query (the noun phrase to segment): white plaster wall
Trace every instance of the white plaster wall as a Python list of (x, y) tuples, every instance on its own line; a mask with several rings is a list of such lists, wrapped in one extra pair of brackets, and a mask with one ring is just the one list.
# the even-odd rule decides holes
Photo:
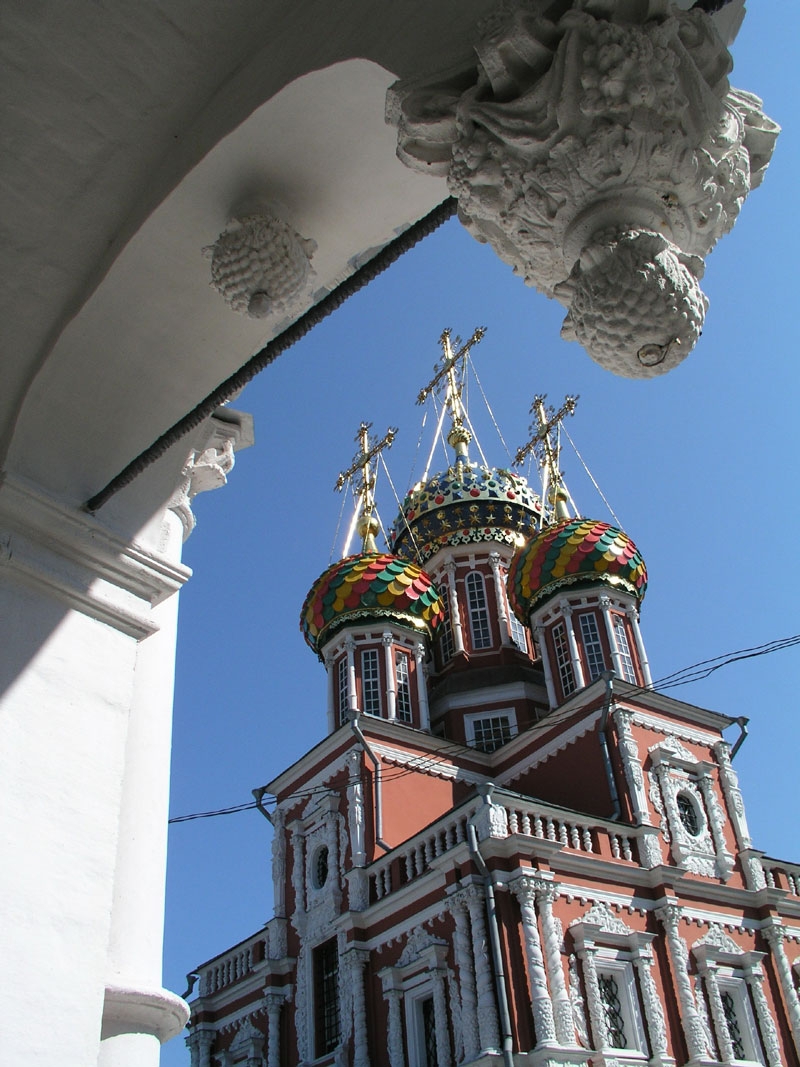
[(10, 575), (0, 587), (0, 617), (3, 621), (0, 714), (0, 807), (3, 811), (0, 898), (3, 902), (0, 948), (4, 974), (2, 1058), (5, 1063), (86, 1067), (96, 1061), (104, 991), (126, 739), (137, 650), (135, 639), (19, 584)]

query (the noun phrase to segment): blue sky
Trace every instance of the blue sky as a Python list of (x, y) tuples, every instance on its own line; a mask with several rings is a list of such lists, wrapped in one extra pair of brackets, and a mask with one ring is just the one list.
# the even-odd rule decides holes
[[(474, 353), (477, 372), (511, 452), (527, 439), (530, 402), (537, 392), (558, 404), (566, 393), (581, 395), (569, 432), (622, 524), (644, 554), (650, 578), (641, 624), (655, 679), (712, 656), (798, 633), (798, 336), (796, 176), (800, 171), (794, 58), (800, 18), (792, 4), (753, 4), (735, 47), (732, 84), (763, 96), (767, 113), (784, 127), (763, 185), (748, 198), (735, 228), (709, 256), (703, 287), (711, 302), (702, 338), (691, 356), (668, 376), (644, 383), (617, 379), (595, 366), (577, 345), (559, 340), (562, 308), (529, 289), (452, 220), (261, 374), (233, 404), (255, 417), (256, 446), (240, 454), (227, 488), (195, 498), (197, 527), (185, 547), (185, 561), (196, 572), (181, 595), (175, 711), (171, 813), (176, 816), (248, 802), (253, 787), (266, 783), (325, 734), (325, 672), (298, 632), (299, 612), (307, 590), (331, 560), (341, 501), (332, 486), (357, 449), (353, 438), (361, 420), (372, 421), (377, 434), (398, 425), (398, 439), (386, 458), (399, 494), (420, 474), (428, 449), (415, 460), (421, 413), (414, 400), (439, 355), (438, 336), (446, 325), (466, 338), (480, 324), (488, 333)], [(187, 971), (258, 929), (271, 915), (270, 826), (256, 811), (173, 825), (170, 835), (164, 976), (166, 986), (182, 993)], [(800, 672), (798, 647), (724, 667), (706, 680), (668, 692), (685, 701), (750, 719), (750, 735), (736, 759), (755, 845), (771, 856), (800, 862), (794, 775), (800, 738), (800, 715), (795, 680)], [(562, 464), (578, 507), (591, 518), (609, 517), (567, 445)], [(474, 392), (470, 410), (490, 464), (507, 466), (508, 458)], [(164, 1067), (189, 1064), (180, 1037), (161, 1053)], [(379, 511), (387, 526), (393, 518), (393, 497), (385, 481), (378, 488)]]

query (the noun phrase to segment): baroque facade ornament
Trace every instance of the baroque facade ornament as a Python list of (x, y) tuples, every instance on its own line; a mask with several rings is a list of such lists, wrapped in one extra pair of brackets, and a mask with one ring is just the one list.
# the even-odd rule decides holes
[(312, 273), (310, 261), (316, 246), (316, 242), (302, 237), (272, 209), (265, 208), (248, 214), (243, 213), (233, 218), (214, 244), (202, 250), (211, 260), (211, 285), (218, 290), (232, 309), (256, 318), (264, 318), (286, 309), (304, 288)]
[(398, 128), (398, 155), (405, 164), (420, 171), (446, 177), (462, 222), (479, 241), (487, 243), (527, 282), (568, 308), (561, 335), (582, 344), (597, 363), (622, 376), (646, 378), (667, 372), (689, 354), (701, 331), (708, 302), (699, 287), (706, 254), (733, 225), (746, 195), (761, 182), (779, 128), (762, 113), (760, 99), (729, 87), (730, 56), (710, 17), (698, 8), (683, 12), (666, 0), (620, 5), (612, 0), (578, 0), (554, 18), (546, 0), (520, 0), (484, 22), (474, 61), (450, 74), (395, 84), (390, 91), (386, 114)]

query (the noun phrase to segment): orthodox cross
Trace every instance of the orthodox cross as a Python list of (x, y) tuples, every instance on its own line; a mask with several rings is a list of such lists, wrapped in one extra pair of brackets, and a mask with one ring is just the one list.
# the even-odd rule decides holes
[(534, 453), (543, 473), (543, 498), (549, 498), (554, 505), (556, 519), (568, 517), (565, 506), (567, 494), (563, 484), (563, 475), (559, 468), (560, 450), (560, 429), (562, 421), (568, 416), (573, 416), (579, 397), (566, 396), (563, 404), (557, 411), (551, 406), (545, 407), (546, 395), (538, 395), (534, 399), (529, 412), (536, 417), (529, 427), (532, 436), (527, 443), (518, 449), (513, 461), (515, 465), (520, 465), (530, 453)]
[[(433, 378), (418, 394), (417, 403), (421, 405), (442, 381), (446, 380), (445, 404), (450, 413), (451, 421), (451, 429), (448, 435), (448, 441), (456, 451), (456, 460), (467, 460), (467, 446), (471, 438), (469, 431), (464, 427), (463, 416), (464, 411), (461, 399), (464, 382), (464, 365), (471, 348), (481, 341), (487, 330), (483, 327), (477, 327), (468, 342), (462, 344), (460, 338), (455, 339), (456, 349), (454, 353), (451, 341), (451, 329), (445, 329), (440, 338), (444, 356), (436, 367)], [(461, 372), (460, 377), (456, 374), (459, 362)]]
[(350, 467), (339, 475), (335, 485), (336, 491), (341, 491), (347, 482), (357, 474), (361, 476), (355, 491), (360, 504), (361, 519), (359, 525), (359, 534), (364, 539), (364, 552), (373, 552), (377, 550), (374, 537), (379, 525), (373, 516), (374, 505), (375, 471), (373, 462), (385, 448), (390, 448), (397, 432), (396, 428), (389, 428), (383, 438), (377, 442), (370, 440), (369, 431), (372, 427), (372, 423), (362, 422), (355, 438), (360, 450), (354, 457)]

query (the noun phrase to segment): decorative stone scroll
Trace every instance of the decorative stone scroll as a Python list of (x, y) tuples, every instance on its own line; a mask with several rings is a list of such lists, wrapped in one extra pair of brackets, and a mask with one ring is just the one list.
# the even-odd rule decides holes
[(546, 0), (517, 0), (483, 22), (475, 49), (477, 61), (428, 79), (395, 83), (388, 94), (387, 117), (398, 129), (398, 156), (409, 168), (446, 177), (462, 222), (479, 241), (488, 243), (527, 282), (568, 308), (561, 335), (582, 344), (596, 362), (622, 376), (648, 378), (669, 371), (690, 353), (701, 331), (708, 302), (699, 287), (705, 256), (732, 226), (748, 193), (762, 181), (778, 131), (755, 96), (730, 88), (726, 76), (733, 62), (709, 15), (698, 8), (684, 12), (665, 0), (620, 5), (616, 0), (574, 0), (567, 10)]
[(249, 213), (241, 213), (233, 218), (214, 244), (202, 250), (211, 260), (211, 285), (219, 291), (232, 309), (256, 318), (264, 318), (286, 309), (305, 286), (312, 273), (310, 259), (317, 247), (314, 241), (302, 237), (271, 207)]

